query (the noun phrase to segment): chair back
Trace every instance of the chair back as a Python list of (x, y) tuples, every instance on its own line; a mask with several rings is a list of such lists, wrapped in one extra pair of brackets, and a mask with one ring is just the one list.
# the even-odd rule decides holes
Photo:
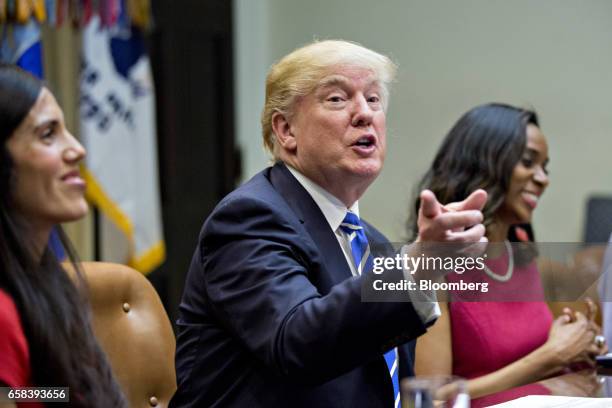
[(94, 332), (101, 346), (108, 356), (113, 371), (132, 408), (159, 407), (167, 407), (170, 399), (176, 390), (176, 383), (174, 359), (175, 349), (175, 337), (168, 317), (157, 293), (151, 284), (141, 273), (124, 265), (98, 262), (83, 262), (82, 267), (89, 289)]

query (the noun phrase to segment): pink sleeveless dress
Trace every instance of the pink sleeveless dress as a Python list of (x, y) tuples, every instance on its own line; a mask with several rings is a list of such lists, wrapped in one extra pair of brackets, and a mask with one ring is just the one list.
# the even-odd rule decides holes
[[(506, 282), (500, 282), (479, 271), (473, 271), (466, 276), (453, 273), (446, 278), (449, 282), (462, 280), (488, 283), (488, 292), (483, 294), (465, 293), (457, 293), (457, 299), (461, 301), (450, 301), (449, 306), (452, 338), (453, 374), (469, 379), (485, 375), (495, 371), (525, 356), (546, 342), (553, 317), (544, 299), (544, 295), (540, 276), (534, 261), (530, 264), (522, 267), (515, 267), (511, 279)], [(507, 255), (485, 263), (495, 274), (502, 275), (497, 271), (507, 271)], [(542, 386), (539, 393), (546, 393), (546, 389)], [(530, 301), (507, 301), (515, 299), (524, 299)]]

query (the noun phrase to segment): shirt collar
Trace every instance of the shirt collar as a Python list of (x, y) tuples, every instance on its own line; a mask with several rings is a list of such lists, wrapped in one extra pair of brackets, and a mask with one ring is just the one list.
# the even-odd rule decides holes
[(286, 167), (309, 194), (321, 210), (325, 218), (333, 231), (337, 230), (344, 219), (348, 210), (359, 216), (359, 211), (358, 200), (348, 209), (339, 199), (292, 167), (287, 164)]

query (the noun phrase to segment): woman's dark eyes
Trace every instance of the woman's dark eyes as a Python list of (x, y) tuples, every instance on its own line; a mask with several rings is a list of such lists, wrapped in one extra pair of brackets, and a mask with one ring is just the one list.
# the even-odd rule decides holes
[[(522, 165), (527, 168), (531, 168), (535, 165), (535, 161), (533, 159), (529, 158), (522, 158), (521, 161)], [(544, 173), (548, 175), (549, 173), (549, 171), (545, 162), (542, 166), (542, 169)]]
[(43, 140), (47, 140), (54, 136), (56, 130), (56, 126), (55, 124), (51, 124), (42, 131), (41, 137)]

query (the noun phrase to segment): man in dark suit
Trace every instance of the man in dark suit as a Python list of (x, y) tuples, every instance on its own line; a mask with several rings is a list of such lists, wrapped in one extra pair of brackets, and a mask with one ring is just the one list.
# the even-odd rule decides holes
[[(319, 41), (294, 51), (272, 67), (267, 80), (266, 103), (262, 117), (264, 141), (277, 162), (223, 199), (204, 224), (190, 268), (180, 309), (176, 364), (179, 387), (170, 407), (397, 407), (397, 357), (405, 373), (410, 374), (414, 344), (404, 345), (425, 332), (438, 316), (436, 302), (361, 302), (362, 285), (372, 274), (361, 271), (368, 262), (368, 244), (387, 242), (382, 234), (359, 218), (358, 200), (381, 171), (386, 149), (385, 111), (388, 99), (387, 85), (393, 78), (395, 67), (387, 57), (353, 43), (341, 41)], [(439, 204), (431, 192), (424, 192), (419, 224), (421, 241), (478, 242), (484, 235), (480, 210), (487, 196), (482, 190), (448, 209)]]

